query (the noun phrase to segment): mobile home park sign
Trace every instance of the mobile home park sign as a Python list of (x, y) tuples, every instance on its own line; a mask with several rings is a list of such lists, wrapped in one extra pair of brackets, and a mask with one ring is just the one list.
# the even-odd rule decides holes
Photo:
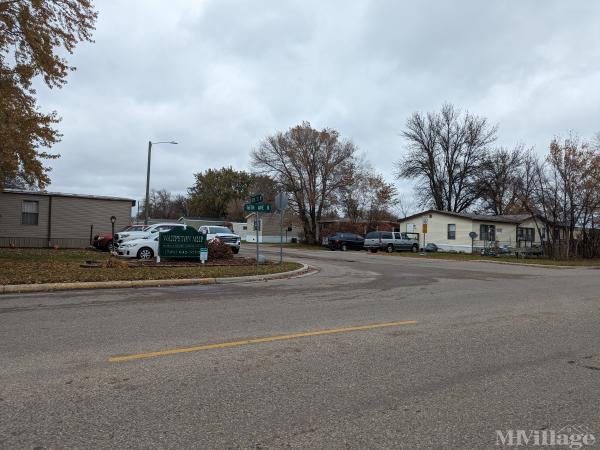
[(165, 232), (159, 233), (159, 256), (162, 258), (200, 258), (202, 248), (206, 248), (206, 235), (189, 226), (184, 228), (177, 227)]

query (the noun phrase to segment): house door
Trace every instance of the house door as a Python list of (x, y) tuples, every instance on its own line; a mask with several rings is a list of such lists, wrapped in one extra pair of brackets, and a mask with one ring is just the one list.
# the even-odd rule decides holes
[(480, 227), (480, 237), (479, 239), (483, 241), (494, 241), (496, 240), (495, 235), (495, 225), (489, 225), (481, 224)]

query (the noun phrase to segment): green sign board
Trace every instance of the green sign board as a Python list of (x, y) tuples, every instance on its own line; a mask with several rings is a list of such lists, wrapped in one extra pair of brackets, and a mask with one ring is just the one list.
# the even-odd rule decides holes
[(252, 203), (248, 203), (244, 205), (244, 210), (247, 212), (271, 212), (272, 210), (272, 205), (259, 203), (259, 204)]
[(189, 226), (185, 228), (176, 227), (166, 232), (159, 233), (159, 256), (165, 258), (200, 258), (201, 248), (206, 248), (206, 235), (197, 231), (197, 230)]
[(251, 197), (251, 202), (252, 204), (261, 203), (263, 200), (263, 196), (262, 194), (258, 194), (256, 195)]

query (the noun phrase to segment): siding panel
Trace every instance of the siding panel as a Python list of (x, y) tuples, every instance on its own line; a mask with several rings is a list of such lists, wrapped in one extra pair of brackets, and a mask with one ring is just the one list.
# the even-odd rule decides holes
[[(24, 194), (2, 192), (0, 196), (0, 246), (35, 247), (43, 247), (56, 245), (63, 248), (79, 248), (88, 246), (90, 242), (90, 229), (93, 224), (93, 234), (111, 231), (110, 217), (114, 214), (117, 218), (115, 225), (116, 230), (130, 224), (131, 220), (131, 200), (115, 200), (53, 195), (52, 200), (51, 229), (51, 239), (48, 243), (48, 218), (50, 197), (46, 195)], [(21, 205), (23, 200), (39, 201), (39, 214), (38, 225), (21, 225)]]

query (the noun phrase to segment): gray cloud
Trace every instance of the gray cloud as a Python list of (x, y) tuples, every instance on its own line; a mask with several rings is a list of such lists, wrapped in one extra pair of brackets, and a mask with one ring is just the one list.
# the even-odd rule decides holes
[(510, 145), (521, 141), (543, 153), (552, 137), (573, 130), (588, 138), (600, 129), (600, 29), (597, 25), (600, 3), (585, 1), (482, 2), (478, 1), (429, 2), (387, 1), (358, 2), (262, 1), (144, 1), (113, 2), (106, 0), (97, 2), (99, 18), (94, 44), (82, 44), (69, 60), (77, 67), (65, 89), (50, 91), (40, 88), (42, 109), (56, 109), (62, 116), (63, 141), (54, 149), (63, 156), (53, 163), (51, 190), (143, 197), (147, 140), (177, 139), (181, 145), (156, 147), (153, 155), (152, 186), (182, 193), (193, 181), (193, 172), (226, 165), (249, 169), (249, 151), (265, 136), (308, 119), (316, 127), (333, 127), (356, 143), (378, 171), (393, 180), (393, 162), (402, 157), (403, 143), (398, 135), (411, 112), (437, 109), (445, 100), (499, 123), (499, 144)]

